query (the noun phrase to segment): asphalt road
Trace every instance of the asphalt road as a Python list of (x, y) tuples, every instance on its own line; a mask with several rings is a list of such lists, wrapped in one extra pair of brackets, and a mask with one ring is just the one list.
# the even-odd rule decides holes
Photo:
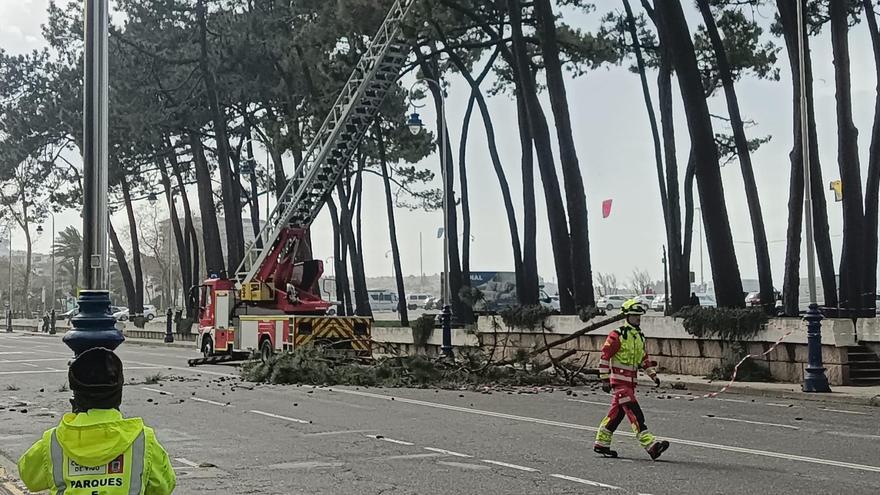
[[(186, 367), (187, 349), (125, 345), (118, 350), (127, 366), (123, 413), (142, 417), (153, 427), (172, 458), (179, 477), (178, 493), (186, 493), (469, 494), (570, 493), (697, 494), (876, 494), (880, 488), (880, 429), (878, 409), (740, 396), (719, 399), (696, 399), (685, 391), (643, 388), (639, 393), (651, 430), (672, 442), (672, 448), (658, 461), (652, 463), (623, 425), (615, 439), (621, 458), (604, 460), (590, 451), (595, 428), (607, 409), (608, 395), (578, 388), (571, 396), (560, 390), (535, 394), (457, 391), (259, 386), (239, 382), (235, 366)], [(67, 410), (69, 393), (63, 389), (69, 352), (57, 337), (0, 334), (0, 455), (14, 460)], [(159, 383), (144, 383), (159, 374)]]

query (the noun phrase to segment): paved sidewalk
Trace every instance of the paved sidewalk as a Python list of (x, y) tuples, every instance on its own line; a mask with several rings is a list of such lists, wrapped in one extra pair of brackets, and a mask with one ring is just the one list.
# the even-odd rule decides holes
[[(801, 391), (801, 384), (783, 383), (743, 382), (736, 382), (723, 393), (728, 394), (740, 394), (744, 395), (777, 397), (793, 399), (864, 405), (880, 407), (880, 386), (855, 387), (851, 386), (832, 386), (832, 393), (808, 393)], [(664, 386), (676, 386), (673, 384), (683, 384), (688, 391), (703, 392), (718, 392), (728, 383), (727, 381), (711, 380), (697, 376), (660, 374)], [(640, 384), (646, 387), (654, 385), (645, 378)]]

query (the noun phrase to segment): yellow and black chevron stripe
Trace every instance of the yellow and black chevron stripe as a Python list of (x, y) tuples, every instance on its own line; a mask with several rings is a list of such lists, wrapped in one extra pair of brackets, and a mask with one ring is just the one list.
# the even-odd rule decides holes
[(349, 349), (369, 353), (371, 349), (371, 339), (372, 319), (360, 317), (298, 317), (293, 319), (294, 330), (290, 335), (294, 349), (295, 348), (319, 342), (332, 344), (339, 343), (332, 348)]

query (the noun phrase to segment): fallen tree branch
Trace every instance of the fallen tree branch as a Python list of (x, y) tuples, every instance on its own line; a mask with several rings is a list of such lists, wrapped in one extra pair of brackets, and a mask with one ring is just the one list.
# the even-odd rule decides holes
[(611, 317), (590, 325), (567, 336), (545, 345), (544, 347), (537, 349), (531, 352), (531, 356), (535, 356), (550, 349), (575, 339), (590, 332), (624, 319), (626, 315), (621, 314)]
[(554, 358), (551, 354), (549, 361), (533, 367), (533, 371), (542, 371), (551, 367), (552, 366), (556, 367), (558, 363), (574, 355), (578, 351), (575, 349), (571, 349)]

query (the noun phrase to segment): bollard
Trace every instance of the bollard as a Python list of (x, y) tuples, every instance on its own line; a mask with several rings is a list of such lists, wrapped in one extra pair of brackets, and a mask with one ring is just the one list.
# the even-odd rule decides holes
[(808, 347), (808, 364), (805, 372), (804, 383), (801, 389), (805, 392), (822, 393), (827, 393), (831, 391), (825, 372), (822, 361), (821, 338), (821, 321), (823, 317), (816, 303), (809, 305), (809, 309), (804, 319), (807, 321)]
[(169, 307), (166, 313), (166, 333), (164, 341), (166, 343), (173, 343), (174, 339), (172, 331), (173, 319), (173, 310)]
[(55, 309), (52, 309), (50, 313), (50, 323), (49, 334), (54, 336), (57, 332), (56, 331), (56, 321), (57, 315)]
[(454, 358), (452, 343), (451, 328), (451, 321), (452, 317), (451, 308), (449, 305), (445, 305), (441, 316), (442, 330), (442, 343), (441, 347), (442, 355), (447, 358)]

